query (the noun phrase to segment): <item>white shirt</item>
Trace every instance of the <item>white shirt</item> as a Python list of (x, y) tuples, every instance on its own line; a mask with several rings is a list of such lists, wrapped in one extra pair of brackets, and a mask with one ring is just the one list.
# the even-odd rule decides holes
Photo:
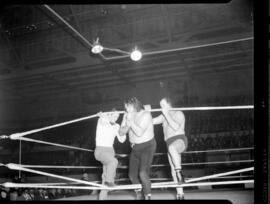
[(115, 124), (111, 124), (108, 119), (109, 118), (103, 117), (102, 117), (98, 119), (96, 133), (96, 146), (111, 147), (113, 147), (115, 137), (117, 137), (119, 141), (119, 142), (123, 143), (126, 139), (126, 135), (122, 136), (120, 136), (118, 132), (120, 127), (120, 125), (116, 123)]

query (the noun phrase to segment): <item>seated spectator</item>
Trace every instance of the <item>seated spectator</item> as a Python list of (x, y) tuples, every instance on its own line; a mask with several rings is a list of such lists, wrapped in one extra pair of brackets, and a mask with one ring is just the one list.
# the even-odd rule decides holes
[(35, 200), (34, 189), (30, 189), (29, 192), (29, 194), (32, 200)]
[(77, 193), (75, 189), (70, 189), (71, 196), (77, 196)]
[(8, 194), (5, 190), (1, 189), (1, 195), (0, 199), (1, 201), (6, 200), (10, 200), (8, 198)]
[(50, 189), (48, 193), (48, 194), (49, 199), (53, 199), (52, 200), (57, 198), (56, 195), (56, 189)]
[(68, 189), (63, 189), (64, 195), (64, 197), (69, 197), (68, 193)]
[(63, 198), (64, 196), (62, 189), (57, 189), (56, 194), (58, 199), (59, 198)]
[(49, 199), (47, 190), (46, 189), (42, 189), (42, 193), (44, 200), (48, 200)]
[(17, 198), (18, 201), (27, 201), (31, 200), (31, 198), (29, 194), (28, 195), (28, 190), (27, 189), (23, 189), (22, 191), (23, 192), (19, 194)]
[(82, 178), (81, 176), (81, 180), (88, 181), (89, 181), (89, 178), (87, 173), (83, 173)]
[(12, 201), (16, 201), (18, 196), (18, 191), (14, 189), (11, 189), (10, 192), (10, 200)]
[[(85, 195), (93, 193), (92, 192), (92, 190), (87, 190), (79, 189), (81, 190), (77, 190), (77, 193), (80, 195)], [(81, 176), (81, 180), (88, 181), (89, 181), (89, 177), (87, 173), (83, 173), (82, 178)]]
[(36, 200), (44, 200), (44, 197), (42, 192), (43, 190), (39, 188), (36, 192), (35, 197)]

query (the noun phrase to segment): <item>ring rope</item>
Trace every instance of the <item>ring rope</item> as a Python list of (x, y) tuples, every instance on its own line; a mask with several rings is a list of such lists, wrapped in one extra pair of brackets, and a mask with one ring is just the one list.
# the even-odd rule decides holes
[[(39, 140), (23, 137), (19, 138), (16, 138), (16, 139), (30, 142), (34, 142), (43, 144), (47, 144), (51, 145), (56, 146), (73, 149), (85, 151), (92, 152), (94, 152), (94, 150), (77, 147), (68, 145), (58, 144), (60, 143), (55, 143)], [(237, 148), (225, 149), (209, 150), (191, 151), (184, 152), (181, 154), (199, 153), (209, 152), (208, 153), (214, 152), (218, 152), (235, 151), (239, 151), (250, 150), (254, 149), (253, 147), (250, 147), (246, 148)], [(128, 156), (128, 154), (115, 154), (117, 155), (115, 156), (124, 157)], [(155, 155), (164, 155), (168, 153), (166, 153), (155, 153)]]
[(68, 145), (66, 145), (55, 143), (45, 141), (33, 139), (24, 137), (22, 137), (18, 139), (21, 140), (25, 141), (38, 143), (43, 144), (47, 144), (51, 145), (56, 146), (67, 148), (79, 150), (91, 152), (95, 152), (93, 150), (89, 149), (82, 148)]
[(205, 176), (198, 178), (191, 179), (188, 181), (185, 182), (188, 183), (198, 181), (206, 180), (212, 178), (214, 178), (222, 176), (235, 174), (249, 171), (253, 171), (254, 169), (254, 167), (249, 167), (251, 168), (247, 168), (233, 171), (222, 173), (214, 174), (209, 176)]
[[(75, 182), (71, 182), (69, 183), (22, 183), (26, 186), (24, 187), (29, 187), (29, 188), (34, 185), (38, 185), (41, 186), (45, 185), (49, 186), (58, 185), (72, 185), (72, 184), (76, 185), (79, 183)], [(160, 181), (164, 180), (169, 182), (163, 182), (161, 183), (165, 185), (168, 184), (175, 184), (175, 182), (171, 180), (173, 178), (152, 178), (149, 180), (153, 181)], [(214, 179), (223, 179), (240, 178), (249, 178), (253, 176), (251, 175), (249, 176), (229, 176), (213, 178)], [(115, 179), (115, 182), (125, 181), (129, 181), (129, 178), (124, 178), (120, 179)], [(91, 181), (97, 183), (102, 181)], [(185, 180), (187, 181), (191, 178), (187, 178)], [(157, 182), (156, 183), (152, 183), (152, 185), (156, 185)], [(0, 185), (2, 185), (1, 183)]]
[[(13, 138), (16, 140), (21, 140), (30, 142), (34, 142), (43, 144), (47, 144), (51, 145), (56, 146), (73, 149), (85, 151), (92, 152), (94, 152), (94, 150), (77, 147), (68, 145), (58, 144), (60, 143), (55, 143), (39, 140), (24, 137), (21, 137), (17, 138)], [(208, 150), (192, 151), (184, 152), (181, 154), (195, 153), (199, 153), (210, 152), (208, 153), (215, 152), (233, 151), (240, 151), (255, 149), (252, 147), (248, 147), (250, 148), (238, 148), (226, 149)], [(116, 154), (116, 156), (123, 157), (125, 157), (129, 155), (127, 154)], [(155, 153), (155, 155), (164, 155), (168, 153), (166, 153)]]
[[(210, 179), (224, 179), (239, 178), (246, 178), (255, 177), (252, 175), (248, 175), (250, 176), (224, 176), (212, 178)], [(173, 179), (172, 178), (150, 178), (151, 181), (156, 181), (156, 180), (160, 181), (164, 180), (169, 182), (165, 182), (170, 184), (173, 183), (175, 182), (171, 180)], [(131, 180), (128, 178), (122, 178), (120, 179), (115, 179), (116, 182)], [(191, 179), (194, 179), (190, 177), (191, 178), (186, 178), (185, 176), (185, 181), (187, 181)], [(96, 182), (98, 182), (97, 180)]]
[[(76, 185), (79, 183), (75, 182), (71, 182), (67, 183), (24, 183), (27, 187), (27, 184), (30, 188), (33, 185), (46, 185), (50, 186), (57, 185), (69, 185), (73, 184)], [(161, 182), (164, 184), (175, 184), (175, 182), (171, 180), (173, 179), (171, 178), (150, 178), (151, 181), (169, 181), (167, 182)], [(223, 179), (240, 178), (247, 178), (254, 177), (251, 175), (249, 176), (229, 176), (213, 178), (214, 179)], [(128, 181), (129, 181), (129, 178), (123, 178), (119, 179), (115, 179), (115, 182)], [(102, 181), (92, 181), (91, 182), (99, 183)], [(185, 178), (186, 182), (187, 181), (192, 178)], [(154, 183), (153, 183), (151, 184), (156, 184)]]
[[(69, 121), (64, 122), (49, 126), (41, 128), (28, 131), (20, 133), (15, 133), (10, 135), (9, 138), (12, 139), (16, 139), (23, 136), (39, 132), (50, 129), (66, 125), (68, 124), (77, 122), (92, 118), (97, 117), (98, 117), (98, 114), (93, 114), (95, 115), (92, 115), (76, 119)], [(180, 110), (179, 111), (198, 110), (218, 110), (237, 109), (252, 109), (255, 107), (252, 105), (245, 105), (243, 106), (225, 106), (207, 107), (191, 107), (177, 108), (173, 108), (169, 110), (174, 111)], [(110, 111), (108, 112), (103, 112), (106, 113), (117, 113), (122, 114), (126, 112), (124, 111)], [(152, 109), (148, 111), (151, 112), (159, 112), (163, 109)], [(7, 135), (3, 135), (1, 137), (5, 136)]]
[(93, 114), (95, 115), (92, 115), (76, 119), (64, 122), (49, 126), (41, 128), (28, 131), (20, 133), (16, 133), (9, 136), (10, 139), (16, 139), (20, 137), (24, 137), (23, 136), (39, 132), (50, 129), (62, 126), (73, 123), (89, 119), (96, 117), (97, 117), (97, 114)]
[[(249, 147), (245, 148), (238, 148), (224, 149), (208, 150), (191, 151), (182, 152), (181, 154), (186, 154), (201, 153), (210, 152), (208, 153), (216, 152), (220, 152), (233, 151), (237, 151), (252, 150), (255, 148), (253, 147)], [(123, 157), (128, 156), (128, 154), (115, 154), (118, 156)], [(155, 153), (155, 155), (164, 155), (168, 153), (166, 153)]]
[[(21, 166), (25, 168), (41, 168), (54, 169), (52, 168), (59, 169), (95, 169), (102, 168), (102, 166), (69, 166), (45, 165), (26, 165), (22, 164)], [(191, 163), (184, 163), (180, 165), (184, 166), (197, 165), (202, 165), (207, 164), (205, 165), (214, 164), (220, 164), (237, 163), (247, 163), (254, 162), (254, 160), (232, 160), (234, 161), (229, 161), (211, 162)], [(154, 164), (150, 166), (153, 167), (158, 167), (169, 166), (169, 164)], [(119, 169), (127, 169), (128, 167), (127, 165), (123, 165), (123, 166), (116, 167)]]
[[(25, 168), (17, 164), (10, 163), (6, 165), (9, 169), (26, 171), (29, 172), (43, 175), (48, 176), (54, 177), (66, 180), (74, 181), (80, 183), (96, 186), (100, 186), (98, 187), (104, 186), (95, 183), (71, 178), (57, 175), (40, 171), (33, 170), (31, 169)], [(222, 176), (235, 174), (254, 170), (254, 167), (248, 167), (250, 168), (246, 168), (238, 170), (231, 171), (223, 173), (214, 174), (209, 176), (205, 176), (198, 178), (191, 179), (188, 181), (185, 182), (187, 183), (204, 180), (212, 178), (214, 178)]]
[(22, 167), (23, 166), (16, 164), (10, 163), (4, 166), (8, 167), (10, 169), (15, 170), (19, 170), (28, 172), (42, 175), (47, 176), (58, 178), (66, 180), (73, 181), (79, 183), (90, 185), (96, 186), (100, 187), (105, 185), (95, 184), (97, 183), (95, 183), (82, 180), (71, 178), (50, 173), (34, 170)]
[[(31, 186), (19, 183), (6, 182), (6, 183), (1, 184), (5, 187), (10, 188), (37, 188), (51, 188), (70, 189), (76, 189), (95, 190), (127, 190), (138, 189), (142, 188), (141, 185), (136, 184), (128, 185), (123, 185), (112, 187), (103, 187), (83, 186), (58, 186), (52, 185), (54, 186), (42, 185), (31, 185)], [(152, 184), (151, 188), (176, 188), (180, 187), (182, 188), (186, 187), (201, 186), (225, 185), (237, 184), (254, 183), (254, 180), (244, 180), (240, 181), (230, 181), (214, 182), (194, 183), (177, 184), (175, 183), (171, 184), (167, 184), (157, 183), (159, 185), (156, 185)]]
[(249, 147), (245, 148), (238, 148), (224, 149), (208, 150), (192, 151), (183, 152), (182, 154), (189, 153), (201, 153), (208, 152), (206, 153), (219, 152), (233, 151), (237, 151), (241, 150), (242, 151), (247, 150), (251, 150), (255, 148), (253, 147)]
[[(233, 160), (231, 161), (212, 162), (204, 162), (190, 163), (186, 163), (180, 164), (184, 166), (199, 165), (206, 165), (221, 164), (237, 163), (247, 163), (254, 162), (254, 160)], [(170, 166), (166, 164), (160, 164), (158, 165), (152, 165), (155, 167)]]
[[(240, 181), (230, 181), (214, 182), (196, 183), (188, 183), (180, 184), (180, 185), (176, 183), (172, 184), (162, 185), (164, 184), (155, 185), (157, 186), (153, 185), (152, 186), (151, 188), (175, 188), (184, 187), (201, 186), (205, 186), (220, 185), (233, 184), (250, 183), (254, 183), (254, 180), (244, 180)], [(126, 185), (111, 187), (111, 190), (122, 190), (135, 189), (142, 188), (140, 184), (135, 184), (131, 185)]]
[[(48, 186), (57, 185), (69, 185), (73, 184), (76, 185), (79, 183), (75, 182), (71, 182), (67, 183), (24, 183), (25, 186), (27, 186), (31, 187), (33, 185), (50, 185)], [(169, 182), (163, 182), (161, 183), (165, 185), (168, 184), (174, 184), (176, 183), (172, 180), (171, 179), (173, 178), (150, 178), (151, 181), (161, 181), (164, 180)], [(251, 175), (249, 176), (229, 176), (221, 177), (211, 178), (214, 179), (223, 179), (240, 178), (247, 178), (254, 177)], [(119, 179), (115, 179), (115, 182), (125, 181), (129, 181), (129, 178), (123, 178)], [(102, 181), (90, 181), (95, 183), (99, 183)], [(186, 178), (185, 180), (187, 181), (191, 179), (192, 178)], [(156, 183), (152, 183), (152, 185), (155, 185), (159, 183), (157, 182)], [(1, 183), (0, 185), (2, 185)]]

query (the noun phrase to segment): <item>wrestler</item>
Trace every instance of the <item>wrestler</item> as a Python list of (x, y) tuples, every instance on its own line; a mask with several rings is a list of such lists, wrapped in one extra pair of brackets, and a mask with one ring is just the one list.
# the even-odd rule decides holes
[[(114, 182), (118, 161), (115, 157), (115, 152), (113, 146), (116, 137), (122, 144), (126, 139), (126, 135), (124, 134), (120, 137), (119, 132), (120, 125), (116, 123), (119, 116), (119, 114), (115, 112), (111, 113), (99, 113), (99, 118), (97, 124), (95, 142), (96, 140), (96, 146), (94, 154), (96, 160), (100, 161), (103, 165), (102, 184), (112, 187), (115, 185)], [(99, 200), (104, 200), (107, 198), (108, 190), (101, 190), (99, 196)], [(113, 111), (117, 111), (114, 108)]]
[[(126, 113), (124, 114), (120, 130), (120, 135), (126, 134), (128, 131), (130, 145), (131, 143), (131, 149), (132, 148), (129, 161), (129, 178), (133, 184), (137, 184), (141, 183), (142, 189), (143, 199), (150, 200), (151, 198), (151, 191), (150, 170), (156, 148), (156, 142), (154, 136), (154, 130), (153, 126), (152, 117), (149, 112), (144, 110), (142, 104), (136, 97), (132, 97), (124, 102)], [(134, 191), (138, 193), (140, 191)], [(137, 197), (138, 200), (138, 194)]]
[[(169, 111), (172, 107), (172, 103), (170, 97), (164, 97), (160, 102), (160, 106), (162, 109), (162, 114), (152, 120), (154, 125), (159, 124), (163, 124), (164, 139), (167, 145), (168, 153), (168, 159), (170, 164), (171, 170), (171, 174), (174, 181), (180, 184), (184, 182), (184, 178), (181, 169), (181, 154), (187, 149), (188, 141), (185, 135), (185, 117), (182, 111)], [(177, 188), (177, 199), (182, 200), (184, 199), (184, 195), (183, 188)]]

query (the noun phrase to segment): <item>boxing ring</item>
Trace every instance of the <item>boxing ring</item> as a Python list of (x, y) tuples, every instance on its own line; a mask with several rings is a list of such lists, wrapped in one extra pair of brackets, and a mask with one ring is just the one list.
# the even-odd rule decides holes
[[(209, 186), (220, 186), (246, 184), (254, 184), (254, 179), (245, 179), (249, 176), (237, 176), (237, 174), (254, 171), (253, 164), (254, 160), (238, 160), (234, 161), (205, 162), (201, 163), (183, 163), (182, 166), (209, 165), (215, 165), (227, 163), (241, 163), (250, 164), (248, 168), (244, 168), (231, 171), (217, 173), (200, 177), (186, 179), (185, 183), (180, 185), (171, 181), (161, 182), (166, 179), (152, 179), (152, 200), (170, 200), (175, 199), (173, 191), (178, 187), (186, 189), (193, 187), (197, 187), (199, 189), (185, 190), (185, 199), (200, 200), (209, 200), (222, 199), (229, 200), (235, 204), (249, 204), (254, 203), (254, 195), (253, 190), (233, 190), (229, 188), (221, 189), (201, 189), (198, 187)], [(99, 166), (78, 166), (34, 165), (27, 165), (21, 164), (21, 146), (20, 144), (19, 164), (9, 163), (0, 163), (0, 168), (7, 168), (10, 170), (22, 171), (44, 176), (60, 179), (66, 182), (61, 183), (17, 183), (7, 182), (0, 184), (4, 187), (9, 188), (20, 188), (71, 189), (98, 190), (104, 189), (109, 190), (108, 200), (135, 200), (133, 189), (140, 189), (142, 185), (128, 184), (122, 185), (119, 184), (114, 187), (108, 187), (104, 185), (99, 181), (87, 181), (56, 174), (46, 172), (46, 169), (103, 169)], [(0, 136), (0, 140), (8, 139), (15, 141), (22, 141), (50, 145), (65, 148), (93, 153), (94, 150), (40, 140), (24, 137), (39, 132), (44, 131), (74, 123), (98, 117), (98, 113), (88, 116), (60, 123), (36, 129), (14, 134)], [(226, 106), (173, 108), (172, 110), (188, 111), (221, 110), (225, 110), (254, 109), (253, 105), (243, 105), (241, 106)], [(144, 55), (161, 54), (167, 52), (171, 52), (213, 46), (221, 45), (238, 42), (248, 41), (254, 38), (246, 38), (195, 46), (175, 49), (144, 53)], [(70, 29), (75, 35), (90, 48), (94, 46), (57, 13), (45, 4), (44, 7), (48, 10)], [(187, 151), (182, 154), (203, 153), (207, 152), (210, 153), (236, 151), (252, 150), (253, 147), (247, 148), (210, 150), (204, 151)], [(105, 60), (110, 60), (129, 57), (130, 53), (119, 50), (104, 47), (103, 49), (118, 52), (122, 56), (111, 57), (107, 57), (100, 53), (98, 54)], [(86, 195), (59, 199), (62, 200), (97, 200), (97, 195)], [(118, 157), (126, 158), (128, 155), (124, 154), (117, 154)], [(160, 112), (162, 109), (153, 109), (149, 112)], [(161, 167), (169, 165), (152, 165), (152, 167)], [(212, 181), (215, 180), (221, 180), (226, 178), (231, 180), (223, 181)], [(156, 153), (155, 156), (163, 155), (167, 153)], [(129, 168), (126, 166), (121, 166), (117, 168)], [(121, 115), (125, 111), (117, 111)], [(121, 180), (116, 180), (117, 184)]]
[[(195, 187), (199, 189), (193, 190), (185, 190), (185, 199), (235, 199), (236, 203), (247, 202), (254, 203), (253, 190), (240, 190), (242, 191), (226, 189), (221, 190), (219, 189), (200, 189), (203, 186), (220, 186), (244, 184), (254, 184), (254, 179), (248, 178), (251, 176), (237, 176), (237, 174), (254, 171), (254, 166), (249, 167), (231, 171), (218, 173), (195, 178), (189, 178), (182, 184), (178, 184), (171, 181), (161, 181), (167, 179), (157, 178), (152, 178), (152, 191), (153, 189), (152, 199), (174, 199), (174, 195), (173, 190), (178, 187), (186, 188)], [(117, 200), (134, 200), (134, 192), (133, 190), (142, 188), (140, 184), (127, 184), (121, 185), (119, 184), (113, 187), (108, 187), (104, 185), (99, 181), (87, 181), (46, 172), (45, 169), (102, 169), (102, 166), (67, 166), (45, 165), (27, 165), (21, 164), (21, 153), (19, 159), (19, 164), (10, 163), (6, 164), (0, 163), (0, 169), (5, 167), (12, 170), (22, 171), (40, 175), (64, 180), (66, 183), (17, 183), (7, 182), (0, 184), (4, 187), (9, 188), (40, 188), (49, 189), (53, 188), (68, 189), (101, 190), (109, 190), (109, 195), (108, 199)], [(15, 133), (10, 135), (4, 135), (0, 136), (1, 139), (6, 139), (24, 141), (36, 143), (56, 146), (64, 148), (80, 150), (81, 151), (94, 152), (94, 150), (78, 147), (39, 140), (25, 137), (26, 136), (35, 133), (81, 121), (98, 117), (98, 114), (92, 115), (56, 124), (41, 128), (19, 133)], [(254, 109), (253, 106), (247, 105), (249, 106), (229, 106), (207, 107), (174, 108), (170, 110), (178, 110), (182, 111), (197, 110), (201, 111), (208, 110)], [(209, 162), (183, 163), (182, 166), (209, 165), (214, 165), (230, 163), (241, 163), (252, 164), (255, 160), (236, 160), (234, 161), (221, 161)], [(187, 151), (182, 154), (191, 154), (225, 152), (243, 151), (252, 150), (253, 146), (249, 148), (219, 149), (215, 150), (197, 151)], [(62, 198), (69, 200), (97, 200), (97, 195), (86, 195), (66, 198)], [(161, 168), (169, 165), (163, 164), (153, 164), (152, 167), (157, 167)], [(128, 156), (127, 154), (116, 154), (117, 157), (124, 158)], [(162, 109), (152, 109), (151, 112), (158, 112)], [(119, 166), (118, 169), (127, 169), (127, 166)], [(216, 179), (220, 180), (225, 179), (231, 179), (226, 181), (212, 181)], [(155, 156), (160, 156), (167, 153), (156, 153)], [(124, 111), (117, 111), (120, 115), (124, 113)], [(115, 182), (119, 183), (121, 179), (120, 179)], [(112, 112), (103, 112), (107, 114)]]

